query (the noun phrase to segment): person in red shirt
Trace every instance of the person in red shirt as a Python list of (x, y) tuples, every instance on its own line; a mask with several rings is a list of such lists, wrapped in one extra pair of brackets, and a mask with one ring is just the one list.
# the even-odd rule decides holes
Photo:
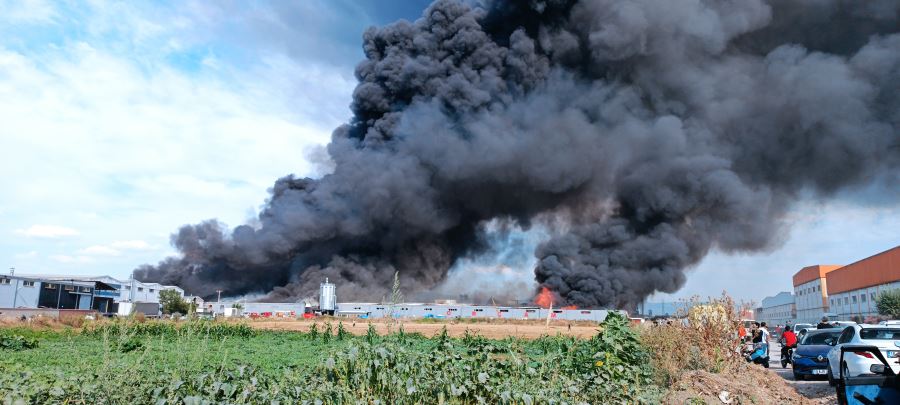
[(797, 344), (797, 336), (793, 331), (791, 325), (786, 325), (785, 330), (781, 337), (780, 342), (782, 346), (781, 351), (782, 364), (786, 363), (790, 356), (789, 350), (795, 348)]

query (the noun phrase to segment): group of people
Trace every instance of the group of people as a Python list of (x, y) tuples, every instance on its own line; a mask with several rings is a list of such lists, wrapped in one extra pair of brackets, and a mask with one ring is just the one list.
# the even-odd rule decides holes
[[(753, 362), (764, 358), (768, 358), (769, 354), (769, 347), (768, 343), (770, 338), (770, 334), (766, 322), (753, 322), (751, 331), (750, 332), (750, 342), (752, 345), (751, 353), (746, 358), (748, 362)], [(742, 331), (743, 333), (742, 337), (746, 337), (746, 331)]]

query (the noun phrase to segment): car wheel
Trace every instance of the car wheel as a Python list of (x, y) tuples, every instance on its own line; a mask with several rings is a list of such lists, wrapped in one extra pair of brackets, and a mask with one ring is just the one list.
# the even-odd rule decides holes
[(831, 368), (832, 367), (828, 366), (826, 376), (829, 386), (833, 387), (837, 385), (832, 373)]
[(793, 371), (793, 376), (796, 381), (802, 381), (804, 380), (804, 376), (795, 371)]

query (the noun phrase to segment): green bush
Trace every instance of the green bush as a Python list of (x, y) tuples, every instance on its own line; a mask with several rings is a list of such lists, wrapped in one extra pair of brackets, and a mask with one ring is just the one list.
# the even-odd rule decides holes
[(882, 292), (876, 297), (876, 306), (879, 314), (895, 319), (900, 318), (900, 289), (895, 289)]
[(14, 335), (0, 335), (0, 349), (5, 350), (20, 350), (33, 349), (38, 347), (38, 342), (36, 338), (28, 337), (16, 334)]

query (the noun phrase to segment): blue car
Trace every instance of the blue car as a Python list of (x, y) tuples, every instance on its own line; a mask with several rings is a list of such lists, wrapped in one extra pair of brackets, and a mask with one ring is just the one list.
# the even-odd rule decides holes
[(836, 328), (828, 329), (809, 330), (801, 339), (791, 358), (793, 373), (796, 380), (802, 380), (808, 377), (826, 377), (828, 368), (828, 352), (832, 349), (834, 342), (836, 342), (843, 329)]

